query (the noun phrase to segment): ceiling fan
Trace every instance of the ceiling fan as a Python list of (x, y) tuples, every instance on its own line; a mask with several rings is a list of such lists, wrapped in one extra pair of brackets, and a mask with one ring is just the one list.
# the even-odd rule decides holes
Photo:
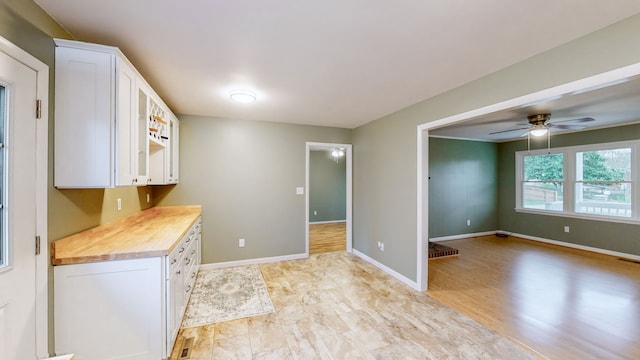
[(519, 128), (494, 132), (490, 133), (490, 135), (510, 132), (526, 130), (528, 131), (520, 136), (532, 135), (533, 136), (543, 136), (548, 133), (550, 128), (562, 129), (579, 130), (586, 128), (586, 125), (575, 125), (577, 124), (595, 121), (595, 119), (590, 117), (572, 119), (555, 122), (548, 122), (551, 116), (548, 112), (541, 114), (528, 115), (528, 126)]

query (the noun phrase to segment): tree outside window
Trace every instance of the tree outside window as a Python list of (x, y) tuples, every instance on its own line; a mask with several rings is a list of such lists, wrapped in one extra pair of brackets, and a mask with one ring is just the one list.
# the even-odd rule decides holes
[(632, 217), (631, 204), (631, 148), (576, 152), (575, 212), (582, 213), (627, 217)]
[(522, 188), (523, 196), (523, 208), (540, 209), (555, 211), (563, 211), (564, 167), (564, 154), (528, 155), (524, 157), (523, 169), (524, 173)]

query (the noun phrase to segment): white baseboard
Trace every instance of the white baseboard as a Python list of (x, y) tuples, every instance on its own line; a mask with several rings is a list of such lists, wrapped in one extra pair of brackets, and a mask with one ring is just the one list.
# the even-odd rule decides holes
[(499, 231), (499, 232), (513, 236), (535, 241), (571, 248), (593, 252), (617, 257), (638, 261), (640, 261), (640, 256), (631, 254), (614, 251), (598, 248), (576, 244), (571, 243), (567, 242), (554, 240), (543, 238), (527, 235), (517, 233), (513, 233), (504, 231)]
[(251, 265), (274, 262), (294, 260), (305, 259), (309, 257), (307, 253), (299, 253), (301, 254), (296, 254), (280, 256), (261, 258), (250, 259), (233, 261), (214, 263), (202, 264), (199, 266), (199, 270), (203, 270), (223, 268), (230, 267)]
[(370, 263), (398, 280), (414, 289), (414, 290), (419, 291), (418, 283), (412, 280), (392, 269), (372, 258), (362, 253), (355, 249), (353, 249), (353, 254)]
[(312, 224), (320, 224), (337, 223), (344, 223), (347, 221), (345, 220), (332, 220), (328, 221), (323, 221), (309, 222), (310, 226)]
[(466, 238), (484, 236), (492, 235), (496, 234), (497, 231), (489, 231), (485, 232), (473, 233), (466, 234), (447, 236), (442, 237), (430, 238), (429, 241), (434, 242), (438, 242), (445, 241), (462, 239)]

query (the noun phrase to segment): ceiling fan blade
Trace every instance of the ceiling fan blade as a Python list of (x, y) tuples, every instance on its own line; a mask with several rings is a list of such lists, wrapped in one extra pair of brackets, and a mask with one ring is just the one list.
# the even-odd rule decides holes
[(507, 130), (500, 131), (489, 133), (489, 135), (493, 135), (496, 134), (512, 132), (516, 131), (527, 130), (530, 128), (528, 127), (524, 127), (522, 128), (518, 128)]
[(568, 123), (583, 123), (588, 122), (595, 121), (595, 119), (590, 117), (583, 117), (585, 118), (580, 118), (564, 120), (560, 121), (554, 121), (552, 122), (555, 126), (555, 124)]
[(553, 128), (559, 129), (563, 129), (580, 130), (586, 128), (586, 126), (582, 125), (553, 125)]

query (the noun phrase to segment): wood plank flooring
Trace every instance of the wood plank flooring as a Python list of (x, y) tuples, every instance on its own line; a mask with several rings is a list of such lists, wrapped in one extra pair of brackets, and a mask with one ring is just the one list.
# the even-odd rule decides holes
[(181, 329), (171, 359), (180, 360), (181, 343), (190, 337), (193, 341), (189, 360), (234, 359), (372, 359), (535, 359), (533, 355), (511, 342), (423, 293), (417, 292), (370, 264), (346, 251), (312, 255), (307, 259), (261, 264), (260, 268), (275, 309), (274, 313), (198, 327)]
[(309, 224), (309, 253), (314, 254), (337, 251), (346, 251), (346, 222), (336, 222), (332, 223)]
[(437, 259), (429, 261), (429, 289), (427, 294), (505, 336), (520, 342), (551, 359), (640, 359), (640, 264), (620, 260), (614, 257), (540, 243), (512, 237), (506, 238), (488, 236), (462, 240), (446, 241), (446, 245), (461, 250), (458, 258)]

